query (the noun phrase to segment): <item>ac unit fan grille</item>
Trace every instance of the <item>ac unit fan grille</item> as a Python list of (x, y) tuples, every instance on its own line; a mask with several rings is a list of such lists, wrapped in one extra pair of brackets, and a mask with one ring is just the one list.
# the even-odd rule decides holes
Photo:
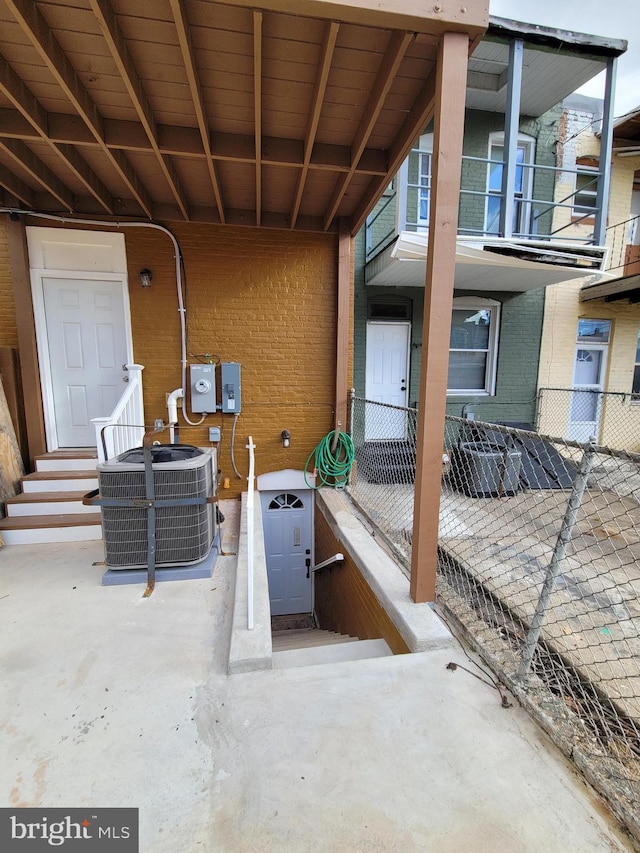
[[(215, 533), (215, 514), (211, 504), (162, 507), (156, 508), (156, 526), (155, 561), (157, 567), (200, 562), (209, 553)], [(148, 512), (145, 508), (102, 506), (102, 518), (106, 564), (113, 568), (143, 567), (147, 565), (148, 551)], [(196, 467), (164, 469), (159, 465), (153, 465), (155, 499), (178, 500), (182, 498), (207, 497), (213, 494), (213, 472), (210, 458), (203, 457), (203, 464)], [(99, 470), (99, 487), (101, 498), (133, 500), (146, 498), (144, 470)]]

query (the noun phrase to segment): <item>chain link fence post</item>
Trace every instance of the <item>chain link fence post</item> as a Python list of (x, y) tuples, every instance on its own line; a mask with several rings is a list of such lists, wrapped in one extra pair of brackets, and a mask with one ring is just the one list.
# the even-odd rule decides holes
[(593, 463), (595, 447), (591, 441), (585, 448), (579, 469), (574, 482), (572, 492), (564, 515), (560, 532), (557, 539), (547, 572), (524, 645), (517, 675), (522, 678), (529, 672), (538, 643), (550, 599), (555, 587), (562, 563), (565, 558), (568, 545), (571, 540), (573, 530), (584, 495)]

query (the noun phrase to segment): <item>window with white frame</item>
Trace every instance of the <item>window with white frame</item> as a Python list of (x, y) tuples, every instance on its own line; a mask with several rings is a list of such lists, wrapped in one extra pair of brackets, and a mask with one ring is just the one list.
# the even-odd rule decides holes
[(597, 209), (597, 187), (599, 171), (598, 161), (593, 158), (578, 158), (576, 165), (577, 169), (575, 184), (575, 194), (573, 198), (573, 216), (579, 218), (595, 216)]
[(474, 394), (485, 395), (494, 395), (495, 391), (500, 305), (498, 301), (484, 298), (466, 297), (458, 297), (453, 300), (453, 306), (451, 324), (448, 381), (448, 395)]
[[(514, 195), (515, 199), (512, 229), (512, 233), (528, 235), (530, 230), (531, 206), (527, 200), (532, 198), (533, 169), (527, 167), (534, 163), (535, 139), (525, 134), (519, 134), (516, 155), (516, 167)], [(489, 160), (494, 161), (488, 164), (487, 195), (485, 218), (485, 233), (499, 233), (499, 224), (502, 201), (502, 186), (504, 147), (504, 132), (489, 134)]]
[(640, 402), (640, 331), (639, 329), (637, 337), (634, 368), (632, 386), (632, 400), (635, 402)]
[(429, 207), (430, 201), (433, 137), (432, 133), (422, 134), (419, 141), (418, 158), (418, 177), (417, 222), (419, 226), (427, 226), (429, 221)]

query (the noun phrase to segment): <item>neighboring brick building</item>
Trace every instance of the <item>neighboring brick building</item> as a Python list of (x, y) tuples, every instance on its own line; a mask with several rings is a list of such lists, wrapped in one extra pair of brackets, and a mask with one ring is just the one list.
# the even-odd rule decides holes
[[(606, 268), (612, 276), (623, 277), (617, 282), (583, 290), (580, 283), (566, 283), (548, 287), (546, 297), (538, 382), (541, 389), (570, 389), (579, 385), (604, 394), (581, 395), (566, 390), (542, 391), (541, 430), (575, 438), (575, 422), (584, 416), (590, 402), (593, 410), (581, 438), (593, 433), (600, 443), (637, 452), (640, 448), (640, 313), (635, 255), (639, 243), (640, 153), (633, 138), (633, 113), (615, 122), (606, 241), (609, 251)], [(563, 198), (576, 190), (577, 170), (593, 170), (600, 159), (602, 102), (591, 98), (571, 97), (563, 105), (558, 165), (566, 168), (556, 189), (556, 198)], [(580, 219), (585, 211), (566, 208), (559, 211), (556, 221), (568, 238), (587, 238), (593, 229), (593, 216)], [(599, 320), (606, 339), (591, 342), (579, 331), (595, 327)], [(592, 365), (592, 375), (585, 375), (586, 365)]]

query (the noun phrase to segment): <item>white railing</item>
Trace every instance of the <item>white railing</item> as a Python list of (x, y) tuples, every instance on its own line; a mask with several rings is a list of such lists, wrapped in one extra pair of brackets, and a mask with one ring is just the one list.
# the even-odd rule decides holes
[(246, 446), (249, 451), (249, 466), (247, 504), (247, 560), (248, 564), (247, 571), (247, 626), (250, 631), (254, 626), (254, 499), (255, 463), (254, 452), (255, 446), (250, 435)]
[(123, 367), (128, 371), (127, 387), (110, 416), (91, 419), (95, 428), (98, 459), (102, 462), (114, 457), (127, 450), (141, 445), (145, 430), (144, 412), (141, 374), (144, 367), (138, 364), (127, 364)]

